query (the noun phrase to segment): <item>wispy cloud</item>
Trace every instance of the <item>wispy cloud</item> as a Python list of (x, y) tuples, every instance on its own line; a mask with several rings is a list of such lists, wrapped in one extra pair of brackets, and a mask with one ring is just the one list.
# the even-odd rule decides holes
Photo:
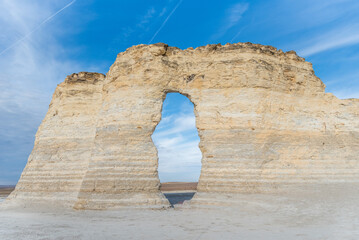
[[(308, 58), (313, 64), (317, 74), (327, 86), (326, 91), (331, 92), (340, 98), (350, 98), (359, 96), (359, 91), (358, 78), (356, 73), (358, 58), (357, 54), (359, 45), (359, 16), (357, 13), (359, 9), (359, 2), (355, 0), (342, 0), (314, 1), (306, 0), (294, 2), (279, 0), (280, 4), (277, 4), (272, 14), (265, 20), (256, 26), (260, 26), (268, 21), (271, 25), (274, 33), (269, 36), (277, 42), (282, 42), (281, 48), (288, 50), (296, 50), (300, 56)], [(284, 7), (287, 10), (281, 15)], [(308, 4), (310, 4), (311, 8), (307, 8)], [(262, 13), (267, 10), (262, 9)]]
[(326, 33), (320, 35), (314, 38), (307, 42), (307, 46), (299, 50), (300, 55), (307, 57), (315, 54), (334, 49), (348, 46), (352, 45), (359, 44), (359, 26), (358, 24), (352, 25), (344, 27), (338, 27)]
[(170, 18), (180, 5), (183, 1), (184, 0), (179, 0), (179, 2), (177, 4), (166, 18), (162, 23), (158, 30), (156, 31), (150, 40), (148, 44), (152, 43), (152, 42), (154, 39), (162, 29)]
[(359, 72), (355, 72), (357, 73), (341, 74), (337, 74), (336, 76), (332, 76), (325, 82), (326, 86), (326, 91), (332, 93), (337, 97), (341, 99), (354, 98), (358, 98), (359, 94)]
[[(359, 2), (355, 0), (341, 0), (315, 1), (306, 0), (294, 2), (279, 0), (279, 2), (275, 7), (273, 12), (268, 17), (267, 21), (271, 23), (273, 30), (272, 38), (281, 39), (293, 39), (287, 41), (285, 49), (294, 49), (302, 56), (306, 57), (327, 51), (353, 45), (359, 43), (359, 37), (358, 24), (359, 18), (357, 13), (359, 9)], [(262, 12), (267, 9), (261, 9)], [(259, 24), (265, 24), (264, 21)], [(307, 7), (310, 3), (310, 8)], [(285, 12), (282, 11), (285, 7)]]
[(153, 18), (156, 13), (156, 11), (154, 7), (150, 7), (140, 21), (136, 26), (142, 28), (147, 24), (149, 23), (152, 18)]
[(159, 160), (159, 174), (160, 180), (165, 182), (170, 181), (198, 181), (201, 167), (201, 152), (198, 146), (199, 139), (195, 123), (195, 117), (193, 111), (193, 105), (191, 113), (181, 114), (176, 113), (163, 118), (157, 127), (152, 137), (153, 140), (158, 150)]
[[(248, 10), (249, 4), (247, 3), (237, 3), (229, 8), (226, 12), (226, 17), (222, 26), (215, 35), (212, 36), (212, 39), (217, 39), (221, 37), (225, 34), (226, 34), (228, 30), (237, 25), (245, 12)], [(233, 39), (238, 36), (238, 33), (232, 38)]]
[[(58, 2), (48, 2), (41, 5), (26, 1), (1, 1), (2, 9), (0, 9), (0, 29), (6, 29), (6, 37), (0, 37), (0, 49), (7, 49), (0, 57), (0, 132), (0, 176), (13, 172), (7, 179), (13, 183), (17, 181), (31, 151), (36, 131), (47, 110), (48, 106), (57, 83), (62, 82), (66, 75), (83, 69), (96, 70), (73, 61), (69, 60), (63, 55), (66, 51), (56, 39), (59, 33), (58, 29), (62, 29), (61, 34), (71, 37), (72, 30), (67, 31), (63, 26), (59, 13), (73, 4), (74, 0), (58, 10)], [(17, 44), (10, 48), (11, 42), (17, 42)]]
[(44, 20), (32, 30), (24, 36), (22, 37), (18, 40), (12, 44), (11, 45), (0, 52), (0, 56), (10, 49), (14, 47), (26, 39), (31, 35), (45, 24), (67, 8), (71, 6), (76, 0), (73, 0), (65, 6), (50, 16), (48, 17)]
[(349, 88), (351, 89), (346, 88), (334, 89), (336, 90), (332, 91), (333, 94), (340, 99), (347, 99), (354, 98), (358, 98), (359, 94), (359, 87), (355, 87), (357, 88)]
[(127, 39), (135, 34), (137, 34), (137, 36), (143, 36), (143, 33), (150, 31), (152, 23), (153, 22), (157, 19), (160, 19), (167, 11), (167, 7), (163, 7), (162, 9), (153, 7), (154, 6), (151, 6), (147, 8), (147, 10), (141, 15), (137, 16), (137, 18), (134, 25), (128, 25), (122, 28), (121, 38), (120, 39), (116, 39), (113, 41), (123, 41)]
[(238, 23), (244, 13), (245, 12), (246, 12), (248, 8), (248, 4), (238, 3), (229, 9), (229, 13), (226, 23), (227, 21), (227, 26), (226, 24), (222, 31), (226, 31)]
[(167, 7), (164, 7), (161, 11), (159, 15), (159, 17), (162, 17), (167, 11)]
[[(183, 132), (190, 130), (196, 130), (195, 122), (195, 118), (193, 114), (191, 115), (172, 115), (167, 117), (163, 120), (164, 125), (160, 124), (158, 127), (159, 131), (157, 132), (155, 136), (160, 137), (178, 133)], [(172, 124), (169, 128), (168, 124)], [(162, 129), (166, 129), (163, 132)]]

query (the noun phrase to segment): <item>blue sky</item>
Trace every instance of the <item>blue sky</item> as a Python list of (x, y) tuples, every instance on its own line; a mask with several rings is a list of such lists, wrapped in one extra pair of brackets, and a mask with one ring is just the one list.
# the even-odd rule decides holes
[[(163, 0), (145, 1), (75, 0), (0, 0), (0, 166), (0, 184), (12, 184), (16, 183), (27, 161), (28, 156), (33, 148), (34, 136), (38, 127), (45, 115), (56, 85), (64, 80), (67, 74), (82, 71), (93, 71), (106, 73), (118, 54), (133, 45), (161, 42), (184, 49), (213, 43), (242, 42), (251, 42), (274, 46), (285, 51), (294, 50), (301, 56), (312, 62), (316, 73), (327, 86), (327, 90), (342, 98), (359, 98), (359, 0), (275, 0), (271, 1), (259, 0), (244, 1), (224, 0), (218, 1)], [(167, 173), (160, 173), (160, 177), (172, 174), (167, 180), (173, 180), (173, 176), (183, 181), (194, 179), (199, 175), (193, 169), (199, 170), (198, 160), (195, 164), (192, 156), (196, 155), (195, 129), (186, 129), (180, 135), (171, 133), (172, 126), (183, 127), (182, 120), (190, 126), (190, 112), (185, 100), (177, 95), (168, 98), (168, 108), (183, 106), (165, 114), (166, 121), (175, 120), (172, 124), (163, 123), (159, 141), (155, 141), (160, 150), (159, 156), (165, 156), (174, 151), (173, 146), (182, 146), (182, 152), (190, 151), (192, 159), (181, 159), (190, 165), (185, 180), (182, 173), (177, 173), (167, 164)], [(161, 139), (172, 142), (171, 146), (166, 145)], [(166, 155), (160, 151), (167, 146)], [(180, 117), (176, 124), (175, 116)]]

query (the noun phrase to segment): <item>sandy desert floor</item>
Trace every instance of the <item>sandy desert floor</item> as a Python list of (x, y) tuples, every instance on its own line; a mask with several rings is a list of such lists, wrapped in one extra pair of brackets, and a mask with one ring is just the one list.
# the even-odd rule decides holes
[(359, 239), (359, 187), (345, 185), (327, 189), (319, 187), (309, 190), (303, 190), (285, 194), (241, 194), (236, 196), (238, 203), (230, 207), (217, 206), (199, 207), (184, 205), (167, 210), (129, 209), (110, 211), (80, 211), (57, 209), (50, 210), (29, 208), (5, 209), (3, 203), (0, 203), (0, 240), (15, 239), (177, 239), (286, 239)]

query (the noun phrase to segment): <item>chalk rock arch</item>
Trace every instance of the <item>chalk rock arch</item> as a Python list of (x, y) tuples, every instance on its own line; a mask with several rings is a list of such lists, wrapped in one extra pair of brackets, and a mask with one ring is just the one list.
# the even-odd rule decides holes
[(359, 182), (359, 99), (340, 100), (329, 93), (325, 93), (325, 85), (315, 75), (311, 64), (291, 51), (285, 53), (273, 47), (247, 43), (211, 45), (183, 50), (160, 43), (134, 46), (119, 54), (106, 76), (98, 73), (81, 73), (69, 75), (56, 89), (47, 114), (36, 135), (35, 145), (16, 188), (9, 198), (10, 202), (26, 203), (43, 201), (63, 204), (80, 209), (106, 209), (126, 206), (167, 207), (168, 203), (159, 190), (157, 150), (152, 141), (151, 136), (160, 119), (163, 100), (167, 92), (178, 92), (188, 97), (195, 105), (196, 124), (200, 138), (200, 148), (203, 154), (201, 175), (194, 204), (211, 204), (210, 194), (219, 192), (228, 194), (278, 191), (299, 184), (311, 184), (347, 182)]

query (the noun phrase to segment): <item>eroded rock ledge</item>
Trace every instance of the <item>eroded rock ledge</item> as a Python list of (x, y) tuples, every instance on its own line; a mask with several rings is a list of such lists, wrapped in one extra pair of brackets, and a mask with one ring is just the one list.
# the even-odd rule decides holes
[(273, 47), (247, 43), (211, 45), (183, 50), (160, 43), (134, 46), (119, 54), (107, 75), (83, 72), (70, 75), (57, 87), (47, 114), (36, 135), (35, 145), (19, 182), (8, 202), (24, 204), (35, 202), (57, 203), (80, 209), (104, 209), (128, 206), (143, 207), (163, 207), (170, 206), (159, 190), (157, 151), (150, 137), (160, 119), (163, 100), (168, 92), (178, 92), (188, 96), (195, 106), (196, 123), (201, 141), (199, 146), (203, 154), (202, 167), (197, 194), (192, 204), (215, 204), (212, 195), (219, 192), (228, 195), (239, 193), (276, 192), (295, 188), (300, 185), (348, 183), (359, 183), (359, 99), (341, 100), (329, 93), (325, 93), (325, 86), (319, 78), (315, 76), (312, 65), (292, 51), (286, 53)]
[[(221, 52), (226, 52), (234, 50), (243, 52), (247, 52), (264, 54), (272, 56), (278, 56), (276, 57), (284, 56), (300, 61), (304, 62), (306, 60), (303, 58), (298, 56), (294, 50), (285, 52), (272, 46), (258, 44), (254, 44), (249, 42), (245, 43), (236, 43), (232, 44), (228, 43), (224, 45), (220, 44), (209, 44), (205, 46), (201, 46), (196, 48), (195, 49), (191, 47), (187, 49), (183, 50), (176, 47), (171, 47), (166, 44), (162, 43), (153, 44), (151, 45), (157, 47), (151, 51), (155, 55), (163, 55), (161, 56), (167, 55), (176, 54), (176, 52), (191, 52), (195, 51), (200, 52), (214, 52), (212, 51)], [(149, 45), (141, 44), (129, 48), (125, 51), (130, 51), (133, 49), (138, 49), (143, 47), (147, 47)]]
[(102, 81), (104, 80), (106, 76), (104, 74), (92, 72), (81, 72), (77, 73), (74, 73), (70, 75), (67, 76), (65, 80), (65, 83), (82, 83), (80, 82), (87, 83), (95, 83), (98, 81)]

